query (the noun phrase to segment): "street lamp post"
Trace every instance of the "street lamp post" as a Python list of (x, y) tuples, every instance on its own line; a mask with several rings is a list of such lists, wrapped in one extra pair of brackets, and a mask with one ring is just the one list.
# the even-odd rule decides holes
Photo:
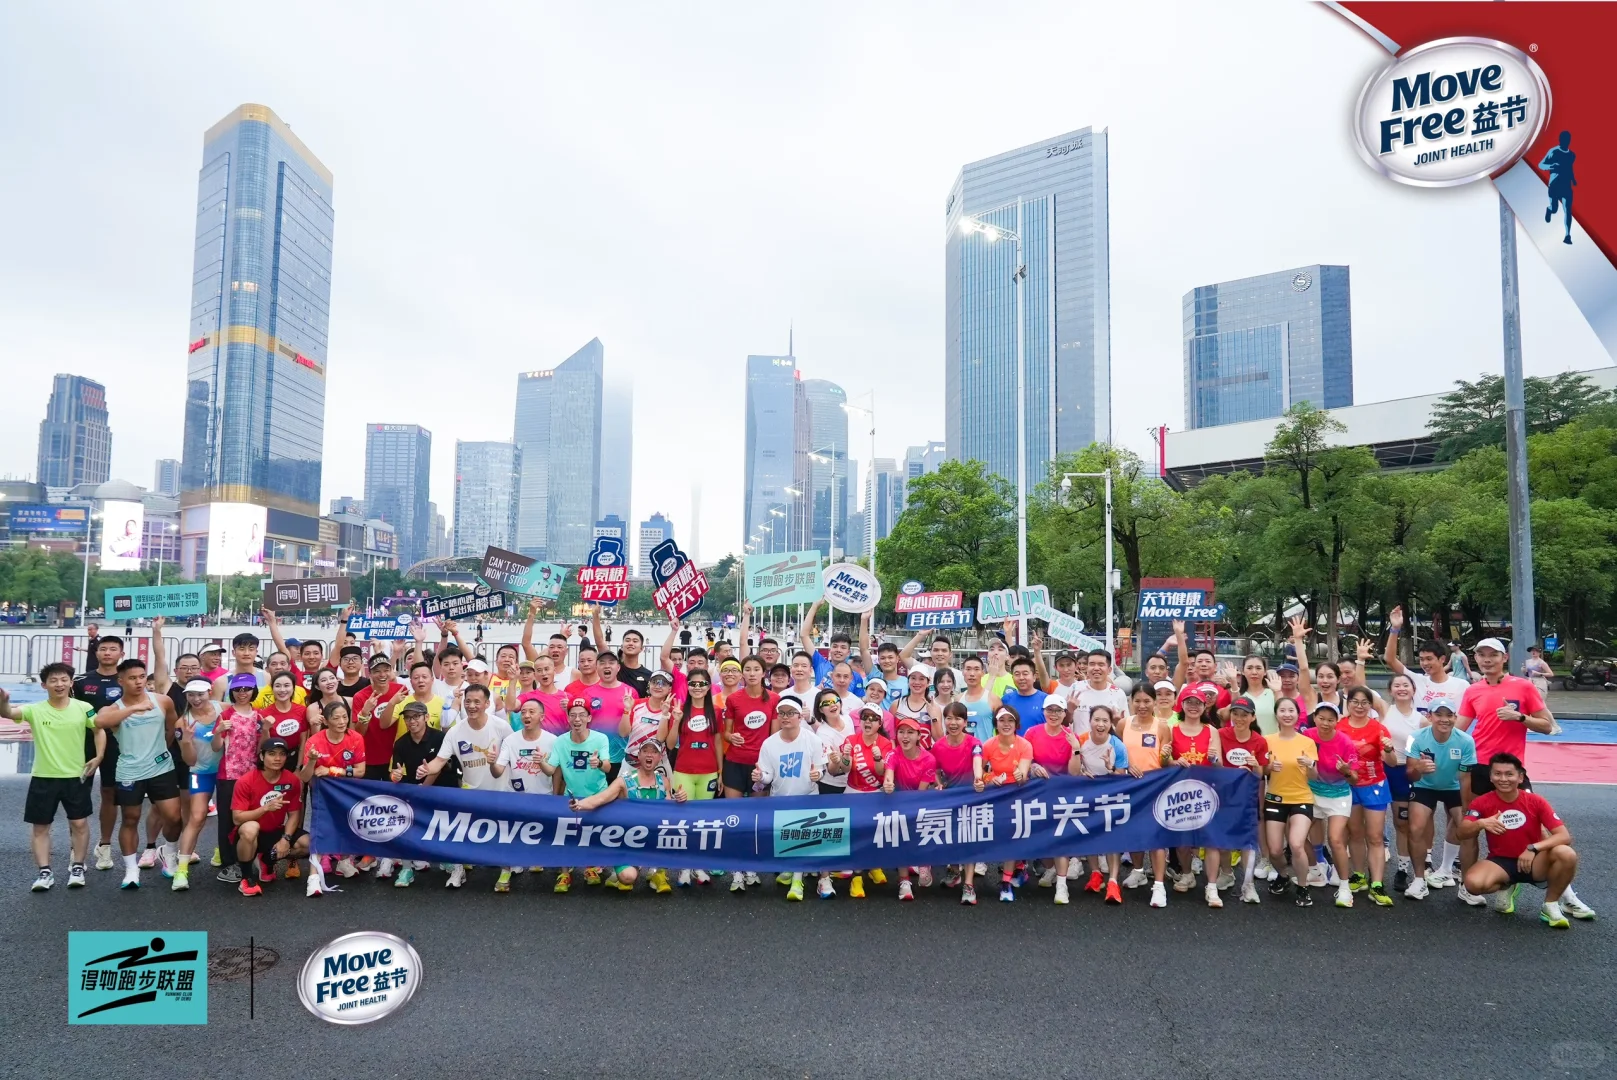
[(1064, 473), (1061, 482), (1061, 489), (1064, 496), (1070, 493), (1073, 478), (1100, 478), (1104, 480), (1105, 594), (1106, 649), (1110, 652), (1115, 651), (1115, 621), (1113, 597), (1116, 587), (1112, 539), (1113, 533), (1113, 505), (1112, 472), (1110, 467), (1099, 472), (1086, 472)]
[(93, 525), (95, 521), (100, 519), (101, 515), (98, 511), (91, 511), (86, 517), (86, 537), (84, 557), (83, 576), (81, 588), (81, 602), (79, 610), (79, 623), (81, 627), (86, 624), (87, 614), (88, 576), (92, 549)]
[(1016, 231), (1010, 231), (985, 221), (979, 216), (962, 216), (961, 229), (967, 234), (976, 233), (990, 244), (1002, 238), (1013, 240), (1015, 247), (1015, 269), (1012, 276), (1015, 290), (1016, 364), (1015, 385), (1016, 409), (1016, 451), (1018, 580), (1019, 642), (1025, 645), (1028, 641), (1027, 616), (1022, 598), (1027, 587), (1026, 464), (1025, 383), (1025, 339), (1023, 310), (1026, 267), (1023, 257), (1023, 200), (1019, 197), (1016, 203)]

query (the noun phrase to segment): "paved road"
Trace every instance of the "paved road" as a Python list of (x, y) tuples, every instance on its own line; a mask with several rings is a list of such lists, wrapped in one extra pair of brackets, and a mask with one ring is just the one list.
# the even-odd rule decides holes
[[(1036, 888), (1015, 904), (962, 909), (939, 892), (901, 906), (888, 886), (866, 901), (785, 903), (774, 889), (737, 898), (711, 891), (621, 895), (581, 889), (560, 898), (522, 878), (509, 896), (494, 895), (486, 872), (460, 893), (445, 890), (436, 871), (407, 892), (357, 877), (345, 893), (310, 901), (285, 882), (248, 901), (199, 873), (192, 893), (171, 895), (152, 871), (140, 893), (119, 893), (114, 872), (94, 873), (86, 890), (29, 895), (31, 870), (20, 812), (25, 779), (0, 779), (0, 880), (5, 890), (0, 1012), (16, 1045), (0, 1057), (0, 1076), (34, 1061), (58, 1077), (219, 1077), (232, 1059), (300, 1078), (550, 1075), (757, 1077), (1131, 1074), (1294, 1078), (1617, 1076), (1617, 966), (1617, 801), (1610, 788), (1544, 787), (1570, 822), (1587, 867), (1579, 893), (1608, 917), (1553, 933), (1536, 921), (1536, 899), (1511, 919), (1463, 908), (1451, 895), (1392, 909), (1232, 905), (1218, 913), (1177, 895), (1166, 911), (1150, 911), (1137, 893), (1121, 910), (1083, 901), (1058, 909)], [(208, 930), (212, 949), (253, 938), (283, 958), (256, 981), (254, 1015), (249, 1019), (247, 982), (210, 981), (210, 1027), (204, 1030), (68, 1027), (64, 1021), (68, 929)], [(296, 1000), (295, 971), (317, 945), (359, 929), (392, 931), (412, 939), (426, 967), (420, 992), (402, 1013), (357, 1031), (313, 1019)]]

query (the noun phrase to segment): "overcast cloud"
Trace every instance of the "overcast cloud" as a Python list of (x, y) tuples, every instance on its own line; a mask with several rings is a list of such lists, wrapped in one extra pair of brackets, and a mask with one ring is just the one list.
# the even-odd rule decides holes
[[(793, 322), (800, 368), (877, 398), (879, 454), (943, 435), (942, 211), (961, 164), (1085, 125), (1110, 127), (1113, 385), (1116, 439), (1149, 453), (1148, 426), (1182, 423), (1180, 296), (1197, 285), (1318, 261), (1352, 266), (1356, 401), (1438, 391), (1501, 363), (1496, 203), (1491, 186), (1418, 192), (1376, 177), (1354, 154), (1347, 131), (1353, 97), (1385, 53), (1325, 8), (1308, 4), (1124, 4), (704, 5), (5, 4), (0, 18), (0, 336), (10, 437), (0, 443), (0, 473), (30, 477), (52, 372), (78, 372), (106, 383), (114, 431), (113, 475), (150, 486), (154, 458), (179, 455), (196, 187), (203, 131), (243, 101), (270, 105), (335, 174), (336, 220), (323, 497), (362, 493), (364, 422), (421, 422), (434, 432), (433, 500), (449, 512), (455, 439), (510, 438), (516, 372), (554, 364), (597, 335), (609, 367), (636, 380), (634, 516), (664, 510), (688, 539), (691, 480), (702, 480), (702, 556), (740, 548), (744, 356), (783, 351)], [(1533, 248), (1522, 244), (1524, 354), (1530, 375), (1611, 362)]]

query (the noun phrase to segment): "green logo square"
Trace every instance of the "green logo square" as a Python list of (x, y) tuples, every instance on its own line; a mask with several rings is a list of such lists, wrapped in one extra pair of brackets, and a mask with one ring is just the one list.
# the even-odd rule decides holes
[(69, 1024), (168, 1025), (207, 1023), (207, 936), (205, 932), (166, 931), (134, 932), (75, 931), (69, 933), (68, 980)]
[(849, 856), (851, 833), (850, 812), (846, 807), (773, 812), (774, 838), (774, 855), (778, 858), (839, 858)]

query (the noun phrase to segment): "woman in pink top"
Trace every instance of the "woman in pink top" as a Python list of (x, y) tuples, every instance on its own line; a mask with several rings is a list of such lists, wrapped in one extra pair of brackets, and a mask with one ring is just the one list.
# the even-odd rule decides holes
[[(921, 737), (925, 729), (921, 719), (906, 717), (898, 722), (897, 738), (898, 748), (890, 759), (883, 783), (883, 792), (927, 790), (938, 786), (938, 768), (936, 760), (931, 752), (921, 747)], [(910, 878), (911, 866), (899, 867), (898, 898), (902, 901), (913, 901), (914, 895)], [(932, 885), (931, 867), (918, 867), (918, 876), (923, 889)]]
[[(941, 726), (930, 750), (938, 766), (939, 786), (945, 788), (971, 788), (980, 766), (982, 748), (978, 739), (969, 732), (970, 713), (966, 704), (956, 700), (941, 709)], [(949, 866), (946, 871), (945, 886), (952, 889), (964, 882), (962, 895), (971, 895), (971, 903), (975, 901), (974, 878), (975, 864), (967, 863), (962, 866)]]
[[(223, 856), (236, 850), (230, 835), (234, 832), (234, 823), (229, 809), (236, 781), (257, 768), (257, 754), (267, 721), (253, 709), (252, 703), (258, 692), (256, 677), (251, 674), (238, 674), (231, 678), (228, 691), (229, 704), (224, 707), (214, 728), (214, 739), (224, 738), (215, 791), (215, 802), (218, 809), (219, 849)], [(225, 867), (218, 876), (228, 882), (239, 881), (240, 869), (230, 858), (224, 857)]]

